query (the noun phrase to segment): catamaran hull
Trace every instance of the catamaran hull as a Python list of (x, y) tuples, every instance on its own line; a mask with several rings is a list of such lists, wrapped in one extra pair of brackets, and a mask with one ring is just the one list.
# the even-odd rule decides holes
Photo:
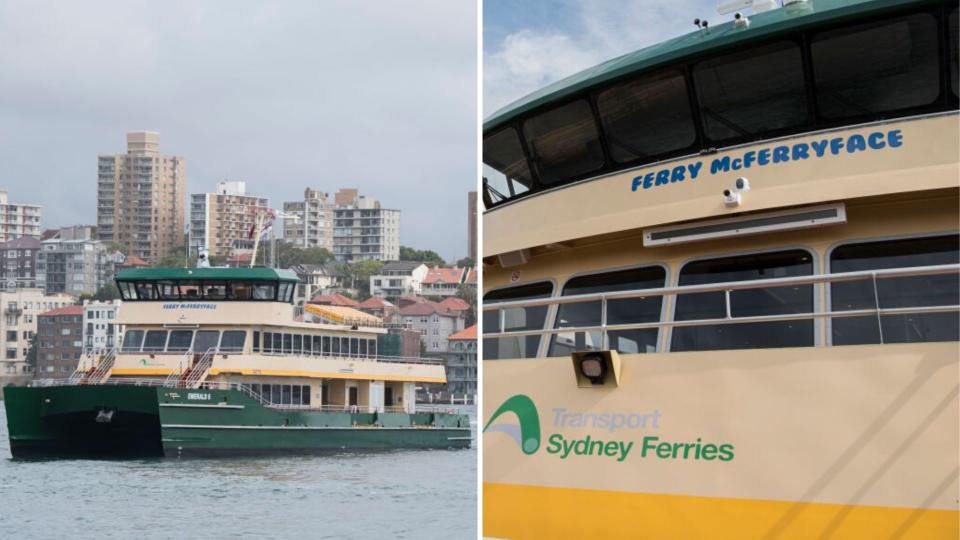
[(232, 390), (192, 390), (135, 386), (90, 385), (7, 389), (5, 402), (11, 451), (14, 458), (133, 458), (326, 453), (345, 450), (408, 448), (461, 448), (470, 446), (469, 420), (465, 415), (438, 413), (366, 413), (275, 410), (262, 405), (245, 394)]

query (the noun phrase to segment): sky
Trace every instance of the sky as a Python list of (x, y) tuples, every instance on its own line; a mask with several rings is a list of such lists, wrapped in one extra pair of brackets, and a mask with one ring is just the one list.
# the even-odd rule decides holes
[(398, 2), (343, 0), (266, 2), (237, 0), (49, 2), (42, 0), (6, 0), (0, 4), (0, 189), (7, 189), (11, 203), (43, 205), (43, 227), (96, 223), (97, 154), (125, 154), (125, 132), (144, 129), (160, 132), (160, 152), (185, 157), (188, 193), (210, 192), (223, 179), (246, 181), (248, 193), (269, 198), (273, 208), (300, 198), (308, 185), (331, 193), (344, 186), (379, 199), (384, 207), (401, 209), (401, 244), (433, 250), (450, 260), (465, 256), (467, 192), (476, 187), (477, 6), (471, 1), (421, 0)]
[(692, 20), (699, 18), (718, 23), (729, 20), (730, 16), (720, 17), (716, 11), (717, 1), (699, 0), (485, 0), (483, 6), (483, 116), (487, 117), (502, 107), (548, 84), (606, 60), (695, 30)]

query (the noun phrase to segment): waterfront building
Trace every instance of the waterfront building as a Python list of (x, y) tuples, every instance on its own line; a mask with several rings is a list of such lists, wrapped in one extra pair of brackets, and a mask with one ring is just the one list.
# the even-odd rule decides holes
[(254, 241), (251, 234), (256, 225), (257, 213), (269, 211), (269, 200), (265, 198), (246, 194), (246, 183), (241, 181), (220, 181), (215, 193), (200, 193), (191, 195), (190, 222), (188, 237), (188, 244), (191, 255), (197, 255), (201, 248), (206, 248), (210, 257), (231, 257), (243, 252), (252, 252)]
[(419, 332), (427, 353), (442, 353), (448, 351), (448, 336), (464, 329), (464, 323), (465, 319), (462, 312), (449, 309), (435, 302), (425, 301), (401, 307), (400, 314), (404, 326)]
[(467, 212), (467, 247), (468, 245), (467, 256), (473, 261), (477, 261), (477, 243), (478, 239), (477, 230), (477, 191), (468, 191)]
[(382, 208), (378, 200), (371, 197), (359, 195), (359, 191), (353, 188), (339, 190), (335, 195), (333, 246), (333, 251), (338, 261), (345, 262), (360, 260), (370, 260), (387, 261), (399, 259), (400, 237), (400, 210)]
[(4, 290), (10, 291), (20, 288), (36, 288), (36, 257), (41, 245), (41, 241), (33, 237), (21, 237), (0, 244), (0, 286)]
[(430, 269), (424, 264), (414, 261), (388, 261), (382, 268), (379, 274), (370, 276), (370, 295), (395, 298), (402, 296), (415, 296), (420, 294), (423, 281)]
[(467, 269), (463, 268), (452, 268), (432, 267), (427, 273), (423, 280), (421, 290), (421, 294), (425, 296), (433, 296), (448, 297), (455, 296), (458, 292), (460, 286), (467, 274)]
[(283, 203), (283, 212), (287, 217), (283, 217), (283, 236), (285, 241), (302, 248), (318, 247), (333, 252), (334, 248), (333, 204), (329, 199), (329, 193), (307, 187), (302, 201), (291, 201)]
[(453, 396), (468, 396), (475, 397), (477, 393), (477, 326), (473, 325), (448, 337), (448, 347), (446, 367), (447, 385), (447, 391)]
[(99, 301), (85, 300), (83, 306), (83, 329), (82, 334), (84, 350), (105, 349), (112, 349), (121, 341), (122, 327), (116, 322), (117, 320), (122, 301), (118, 300)]
[(295, 304), (301, 306), (308, 300), (319, 294), (325, 294), (343, 287), (344, 276), (332, 262), (325, 264), (304, 264), (296, 265), (290, 268), (296, 275), (300, 281), (296, 289)]
[(9, 203), (7, 190), (0, 190), (0, 243), (24, 237), (37, 238), (41, 237), (41, 217), (42, 213), (41, 206)]
[(83, 330), (84, 306), (70, 305), (38, 314), (38, 332), (35, 376), (39, 378), (64, 378), (76, 370), (83, 351)]
[(143, 131), (127, 132), (127, 154), (99, 155), (98, 162), (97, 204), (97, 232), (100, 240), (122, 244), (127, 247), (127, 253), (152, 262), (157, 261), (182, 242), (184, 228), (185, 162), (183, 157), (159, 154), (159, 133)]
[(89, 226), (75, 226), (60, 229), (57, 235), (41, 243), (41, 248), (36, 255), (36, 279), (37, 287), (42, 288), (47, 294), (58, 293), (66, 293), (74, 295), (93, 294), (113, 277), (114, 267), (114, 257), (107, 249), (104, 243), (94, 239), (93, 227)]
[(37, 319), (39, 314), (58, 308), (73, 304), (73, 297), (65, 294), (45, 295), (40, 288), (0, 292), (0, 308), (2, 312), (0, 319), (0, 374), (0, 387), (9, 384), (22, 384), (24, 377), (30, 378), (32, 370), (27, 361), (31, 340), (37, 331)]

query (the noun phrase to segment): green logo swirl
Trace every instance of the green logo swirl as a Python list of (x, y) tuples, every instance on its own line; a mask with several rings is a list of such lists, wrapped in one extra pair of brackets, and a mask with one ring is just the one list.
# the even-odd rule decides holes
[[(541, 431), (538, 411), (533, 401), (526, 395), (518, 394), (506, 400), (495, 412), (484, 427), (483, 431), (499, 431), (507, 433), (517, 442), (524, 454), (530, 455), (537, 451), (541, 443)], [(519, 427), (511, 424), (497, 424), (491, 428), (491, 424), (499, 417), (506, 412), (513, 412), (519, 420)]]

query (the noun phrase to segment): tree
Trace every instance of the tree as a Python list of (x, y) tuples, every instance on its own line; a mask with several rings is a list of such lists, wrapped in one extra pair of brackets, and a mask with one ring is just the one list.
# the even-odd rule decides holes
[(471, 257), (466, 257), (456, 261), (456, 266), (462, 268), (471, 268), (475, 266), (475, 262)]
[(38, 333), (33, 333), (29, 341), (29, 348), (25, 359), (28, 366), (30, 366), (31, 372), (36, 370), (38, 351), (37, 352), (38, 344)]
[(126, 245), (118, 242), (111, 241), (107, 243), (107, 248), (109, 252), (118, 251), (126, 256), (130, 252)]
[(419, 250), (406, 246), (400, 246), (400, 260), (421, 262), (430, 266), (436, 265), (439, 266), (445, 266), (445, 261), (437, 252), (430, 250)]
[(476, 289), (474, 286), (466, 284), (461, 284), (458, 288), (456, 296), (469, 304), (470, 308), (465, 315), (466, 315), (465, 323), (467, 327), (471, 326), (476, 323), (477, 317), (477, 296)]
[(349, 265), (349, 272), (355, 288), (358, 290), (359, 296), (363, 299), (369, 298), (370, 294), (370, 277), (379, 273), (383, 267), (383, 262), (372, 260), (360, 260)]
[(291, 243), (287, 242), (278, 242), (277, 247), (277, 262), (278, 268), (290, 268), (293, 266), (301, 264), (313, 264), (320, 265), (325, 264), (333, 259), (333, 255), (328, 249), (317, 247), (302, 248)]

